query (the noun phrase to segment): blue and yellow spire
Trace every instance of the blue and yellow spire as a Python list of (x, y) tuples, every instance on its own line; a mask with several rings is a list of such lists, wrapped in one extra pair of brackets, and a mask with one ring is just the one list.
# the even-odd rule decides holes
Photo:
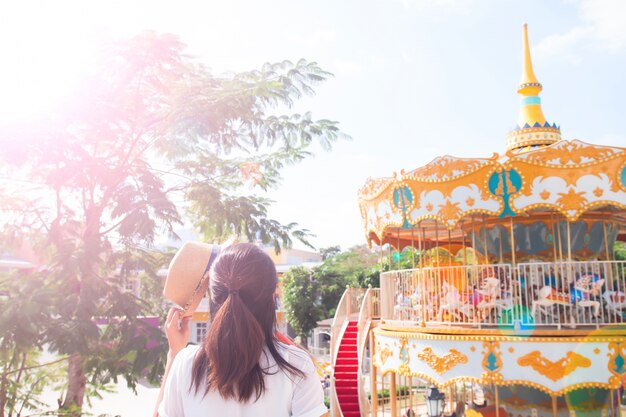
[(523, 25), (523, 73), (517, 91), (522, 97), (521, 106), (516, 128), (507, 135), (507, 150), (511, 150), (522, 151), (531, 147), (549, 145), (561, 140), (560, 129), (555, 123), (551, 124), (547, 122), (542, 110), (539, 94), (542, 90), (542, 86), (537, 79), (533, 68), (528, 39), (527, 24)]

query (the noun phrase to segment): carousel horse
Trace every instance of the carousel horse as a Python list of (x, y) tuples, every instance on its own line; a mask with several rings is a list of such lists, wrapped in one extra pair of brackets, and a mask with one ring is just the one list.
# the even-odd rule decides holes
[(623, 291), (617, 290), (608, 290), (604, 292), (603, 297), (606, 303), (607, 310), (612, 313), (622, 318), (623, 313), (623, 309), (626, 308), (626, 295)]
[(444, 312), (449, 316), (453, 316), (463, 321), (470, 320), (472, 317), (472, 305), (464, 300), (456, 287), (445, 282), (443, 284), (443, 296), (441, 300), (441, 305), (438, 312), (437, 319), (438, 321), (442, 321)]
[(574, 286), (570, 294), (571, 298), (571, 303), (576, 305), (577, 308), (582, 309), (589, 307), (593, 308), (593, 315), (596, 319), (599, 315), (601, 303), (595, 299), (600, 292), (605, 280), (596, 274), (585, 273), (576, 279)]
[(552, 315), (554, 307), (561, 306), (566, 307), (570, 307), (572, 306), (570, 294), (556, 291), (552, 286), (545, 285), (538, 291), (537, 298), (532, 303), (531, 312), (533, 317), (537, 322), (537, 311), (538, 311), (545, 316)]

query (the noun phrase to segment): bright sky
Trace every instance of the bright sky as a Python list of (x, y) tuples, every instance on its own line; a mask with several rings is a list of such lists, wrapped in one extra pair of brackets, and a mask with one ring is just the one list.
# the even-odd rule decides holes
[(314, 117), (338, 120), (343, 131), (354, 139), (339, 143), (331, 153), (318, 152), (316, 157), (286, 171), (282, 187), (271, 195), (277, 201), (271, 215), (285, 222), (295, 221), (318, 235), (312, 242), (319, 247), (339, 244), (344, 248), (365, 242), (355, 194), (368, 177), (388, 176), (401, 169), (414, 169), (443, 154), (467, 157), (482, 157), (504, 152), (505, 136), (516, 120), (519, 102), (515, 89), (521, 73), (522, 23), (528, 22), (535, 71), (545, 90), (541, 93), (545, 117), (560, 124), (564, 139), (576, 138), (598, 144), (626, 146), (625, 104), (626, 88), (626, 2), (619, 0), (506, 1), (500, 0), (337, 0), (296, 1), (290, 0), (166, 1), (4, 1), (0, 6), (0, 121), (42, 114), (63, 96), (89, 55), (94, 43), (107, 36), (128, 37), (146, 29), (175, 33), (217, 73), (259, 68), (264, 62), (304, 58), (315, 61), (336, 76), (318, 88), (317, 96), (301, 101), (296, 110), (312, 110)]

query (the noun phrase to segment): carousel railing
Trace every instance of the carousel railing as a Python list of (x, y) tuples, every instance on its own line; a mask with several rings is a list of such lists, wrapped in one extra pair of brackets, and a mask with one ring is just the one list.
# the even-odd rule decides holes
[(333, 321), (331, 325), (331, 356), (333, 372), (331, 379), (331, 396), (330, 400), (331, 410), (331, 415), (338, 416), (342, 415), (338, 400), (336, 393), (335, 382), (334, 369), (337, 362), (337, 357), (339, 345), (342, 339), (349, 321), (353, 320), (357, 320), (363, 298), (367, 289), (361, 288), (347, 288), (344, 292), (338, 304)]
[(359, 313), (358, 320), (357, 344), (359, 377), (358, 382), (358, 392), (361, 415), (370, 415), (370, 405), (365, 388), (367, 385), (364, 374), (369, 372), (369, 366), (365, 362), (365, 356), (369, 332), (372, 321), (379, 318), (379, 310), (380, 289), (369, 288), (365, 293)]
[(381, 318), (397, 325), (458, 325), (474, 327), (509, 326), (520, 328), (531, 326), (554, 326), (559, 327), (599, 326), (622, 323), (626, 309), (626, 261), (564, 261), (560, 262), (536, 262), (520, 263), (514, 266), (505, 264), (427, 267), (423, 268), (388, 272), (381, 274)]

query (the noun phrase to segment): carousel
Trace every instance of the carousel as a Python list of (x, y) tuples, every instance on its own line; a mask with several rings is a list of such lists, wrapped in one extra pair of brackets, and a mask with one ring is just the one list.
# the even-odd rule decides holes
[[(505, 153), (474, 159), (443, 156), (416, 170), (399, 172), (388, 178), (368, 179), (357, 195), (368, 242), (383, 248), (381, 256), (389, 256), (391, 271), (381, 274), (380, 289), (344, 296), (334, 323), (334, 415), (409, 416), (620, 416), (620, 401), (626, 370), (626, 262), (614, 259), (614, 242), (626, 239), (626, 149), (561, 139), (559, 125), (544, 118), (539, 95), (542, 88), (533, 71), (526, 25), (523, 32), (523, 75), (517, 91), (522, 97), (517, 127), (507, 135)], [(349, 362), (351, 349), (355, 351), (356, 364)], [(357, 381), (349, 390), (350, 377)]]

